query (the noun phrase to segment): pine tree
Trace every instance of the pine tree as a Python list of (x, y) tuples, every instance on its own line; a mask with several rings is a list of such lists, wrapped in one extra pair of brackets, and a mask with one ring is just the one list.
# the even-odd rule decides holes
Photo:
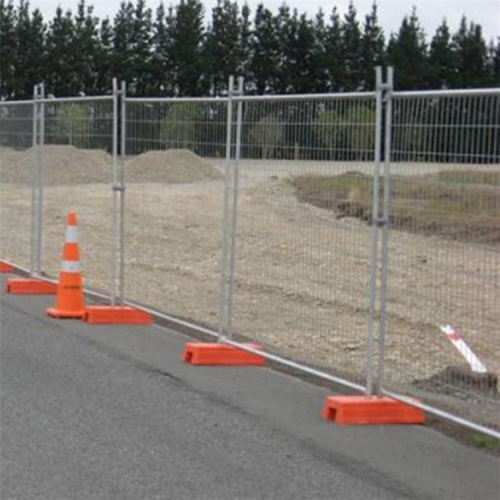
[(246, 2), (241, 9), (241, 14), (239, 22), (240, 29), (239, 40), (239, 52), (240, 50), (239, 64), (237, 72), (239, 75), (243, 75), (247, 78), (252, 78), (249, 74), (249, 68), (252, 55), (251, 52), (252, 47), (251, 47), (253, 32), (253, 30), (250, 18), (251, 12)]
[(157, 9), (153, 29), (152, 44), (153, 48), (152, 61), (152, 90), (156, 95), (163, 96), (172, 96), (174, 93), (174, 80), (172, 71), (173, 61), (173, 56), (172, 54), (174, 42), (173, 37), (173, 8), (170, 7), (167, 14), (162, 2)]
[[(135, 74), (134, 69), (131, 63), (133, 59), (132, 49), (133, 43), (134, 19), (134, 6), (130, 1), (126, 3), (124, 1), (120, 4), (120, 8), (114, 19), (113, 32), (113, 44), (112, 67), (112, 71), (116, 78), (120, 80), (124, 80), (128, 85), (133, 84)], [(135, 95), (135, 88), (132, 86), (128, 91)]]
[(330, 88), (329, 84), (328, 63), (329, 57), (330, 57), (327, 46), (327, 28), (324, 17), (324, 12), (320, 9), (315, 17), (312, 28), (314, 36), (314, 42), (311, 52), (311, 61), (315, 92), (327, 92)]
[(425, 35), (421, 27), (414, 9), (410, 17), (405, 16), (403, 20), (398, 35), (391, 35), (387, 50), (387, 55), (388, 63), (395, 67), (395, 85), (397, 89), (402, 90), (424, 89), (429, 87), (429, 69), (427, 59), (427, 48), (425, 40)]
[(360, 87), (361, 83), (361, 70), (362, 64), (361, 41), (361, 32), (357, 18), (357, 12), (352, 2), (348, 6), (348, 11), (345, 15), (341, 30), (342, 50), (346, 72), (343, 84), (344, 90), (353, 91)]
[(173, 19), (173, 37), (172, 58), (176, 96), (200, 96), (207, 92), (207, 86), (203, 78), (203, 44), (205, 35), (203, 22), (204, 14), (203, 4), (198, 0), (181, 0), (175, 9), (175, 15)]
[(95, 57), (96, 57), (95, 65), (96, 71), (95, 88), (94, 90), (97, 95), (101, 95), (109, 93), (112, 80), (114, 76), (113, 71), (113, 28), (109, 19), (105, 18), (100, 24), (98, 35), (99, 40), (97, 44)]
[[(85, 0), (80, 0), (74, 22), (75, 31), (73, 39), (73, 45), (71, 52), (74, 58), (73, 67), (75, 72), (78, 76), (80, 84), (80, 91), (88, 95), (96, 92), (96, 87), (98, 76), (97, 63), (99, 47), (98, 28), (98, 19), (92, 15), (93, 10), (93, 6), (87, 6)], [(112, 82), (108, 82), (109, 87)]]
[(383, 65), (384, 61), (385, 42), (382, 28), (378, 25), (377, 7), (374, 2), (371, 12), (365, 18), (361, 43), (361, 68), (360, 75), (361, 81), (360, 85), (364, 90), (375, 89), (375, 67)]
[(430, 84), (432, 88), (448, 88), (454, 80), (455, 70), (455, 54), (451, 42), (451, 36), (447, 22), (443, 21), (441, 25), (438, 27), (430, 45), (429, 57), (430, 71)]
[(70, 49), (74, 47), (75, 28), (71, 11), (64, 12), (59, 6), (56, 11), (55, 16), (49, 25), (49, 30), (47, 36), (47, 91), (58, 97), (69, 96), (73, 96), (77, 94), (80, 89), (77, 75), (73, 66), (76, 58)]
[(209, 75), (211, 89), (212, 95), (219, 95), (222, 90), (227, 89), (228, 76), (232, 75), (236, 75), (241, 65), (241, 52), (240, 47), (241, 25), (239, 17), (239, 9), (238, 4), (229, 0), (218, 0), (217, 4), (212, 11), (212, 21), (208, 31), (205, 46), (205, 51), (207, 64), (206, 69)]
[(274, 90), (275, 83), (278, 77), (277, 69), (280, 62), (279, 46), (277, 36), (277, 26), (275, 18), (271, 12), (260, 3), (257, 8), (254, 20), (254, 33), (251, 52), (252, 56), (250, 67), (253, 76), (255, 88), (257, 94), (263, 94)]
[(327, 29), (326, 47), (327, 51), (327, 71), (330, 90), (334, 92), (339, 91), (343, 89), (346, 76), (346, 69), (345, 60), (343, 56), (342, 22), (335, 6), (330, 17), (330, 24)]
[(0, 99), (11, 99), (16, 97), (16, 87), (15, 83), (17, 44), (16, 28), (17, 20), (16, 11), (12, 1), (7, 2), (4, 0), (0, 0)]
[(481, 87), (487, 83), (488, 79), (487, 56), (487, 48), (482, 33), (481, 26), (471, 22), (467, 27), (467, 19), (463, 17), (458, 31), (453, 37), (453, 44), (456, 60), (456, 72), (454, 80), (454, 86), (461, 88)]

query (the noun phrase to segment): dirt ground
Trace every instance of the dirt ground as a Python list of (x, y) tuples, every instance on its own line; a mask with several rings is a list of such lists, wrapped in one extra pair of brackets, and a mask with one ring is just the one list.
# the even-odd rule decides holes
[[(308, 172), (335, 174), (353, 170), (370, 173), (370, 163), (348, 163), (241, 161), (240, 178), (233, 331), (303, 363), (326, 369), (364, 383), (369, 296), (371, 230), (367, 223), (299, 202), (286, 178)], [(187, 151), (147, 153), (131, 159), (125, 166), (126, 193), (125, 244), (125, 297), (145, 303), (168, 313), (217, 328), (219, 315), (220, 268), (222, 240), (223, 161), (202, 159)], [(497, 245), (481, 245), (391, 230), (389, 242), (389, 266), (385, 350), (385, 380), (390, 388), (427, 396), (416, 382), (436, 378), (448, 367), (466, 364), (464, 360), (438, 326), (452, 323), (491, 372), (500, 374), (500, 309), (500, 253)], [(83, 151), (60, 145), (46, 149), (47, 185), (44, 195), (44, 269), (57, 276), (66, 211), (75, 209), (79, 215), (83, 273), (89, 286), (110, 289), (110, 281), (112, 192), (109, 183), (112, 161), (103, 151)], [(30, 262), (31, 155), (1, 148), (0, 199), (1, 256), (28, 267)], [(497, 392), (483, 394), (459, 389), (442, 403), (469, 419), (480, 410), (489, 425), (499, 425)], [(457, 165), (414, 164), (393, 166), (398, 173), (423, 174)], [(454, 380), (442, 380), (443, 386), (454, 387)]]

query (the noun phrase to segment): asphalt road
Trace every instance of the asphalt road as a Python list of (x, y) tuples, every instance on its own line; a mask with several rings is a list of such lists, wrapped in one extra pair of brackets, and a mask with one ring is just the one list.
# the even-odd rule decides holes
[(14, 296), (4, 293), (5, 275), (1, 276), (1, 337), (0, 392), (1, 499), (91, 500), (204, 499), (389, 499), (419, 498), (497, 500), (500, 490), (497, 459), (461, 445), (425, 426), (341, 426), (321, 420), (321, 405), (328, 391), (266, 368), (199, 368), (179, 362), (186, 336), (157, 327), (108, 327), (87, 325), (77, 321), (49, 319), (43, 309), (54, 302), (52, 297)]

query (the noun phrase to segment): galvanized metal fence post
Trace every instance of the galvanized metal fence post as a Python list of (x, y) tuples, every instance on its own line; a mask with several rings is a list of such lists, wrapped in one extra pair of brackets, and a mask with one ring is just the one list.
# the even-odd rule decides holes
[(371, 243), (370, 278), (369, 295), (370, 293), (369, 311), (367, 327), (367, 344), (366, 367), (366, 395), (370, 396), (373, 395), (373, 369), (374, 354), (373, 350), (374, 342), (374, 321), (377, 290), (378, 243), (379, 207), (380, 174), (381, 168), (382, 116), (383, 118), (383, 94), (382, 69), (379, 65), (376, 69), (376, 119), (375, 142), (375, 169), (373, 177), (372, 212)]
[[(229, 265), (230, 269), (228, 302), (227, 311), (227, 337), (232, 340), (233, 301), (235, 281), (236, 265), (236, 250), (237, 238), (238, 216), (238, 201), (239, 179), (239, 162), (241, 154), (241, 141), (242, 119), (242, 108), (243, 104), (241, 100), (238, 100), (237, 105), (236, 142), (235, 146), (234, 167), (233, 190), (232, 219), (231, 236), (230, 257), (230, 261)], [(237, 96), (243, 96), (244, 90), (244, 81), (243, 77), (239, 77), (236, 93)]]
[(30, 276), (41, 276), (42, 272), (43, 210), (43, 184), (44, 154), (43, 150), (45, 131), (45, 106), (43, 102), (45, 96), (44, 83), (35, 85), (34, 90), (33, 134), (32, 145), (33, 143), (32, 162), (32, 227)]
[(31, 175), (32, 187), (31, 214), (31, 246), (30, 250), (31, 254), (30, 265), (30, 276), (33, 277), (36, 275), (37, 249), (38, 234), (39, 230), (37, 226), (38, 218), (37, 212), (38, 208), (39, 189), (39, 185), (37, 181), (38, 176), (37, 173), (39, 169), (38, 131), (38, 109), (39, 85), (34, 85), (33, 96), (32, 136), (32, 152), (31, 156), (32, 168), (32, 177)]
[(121, 127), (120, 160), (117, 164), (118, 170), (117, 180), (118, 184), (117, 188), (119, 195), (118, 203), (119, 205), (119, 247), (118, 251), (119, 257), (119, 304), (124, 306), (124, 280), (125, 274), (124, 270), (125, 262), (124, 250), (125, 244), (125, 224), (124, 220), (125, 200), (124, 169), (126, 154), (126, 82), (122, 80), (120, 93), (121, 103)]
[(118, 135), (118, 127), (119, 113), (118, 104), (119, 93), (117, 79), (114, 77), (112, 82), (113, 88), (113, 126), (112, 149), (112, 194), (111, 235), (111, 253), (110, 257), (111, 275), (110, 300), (112, 306), (116, 305), (116, 301), (118, 293), (117, 288), (117, 255), (119, 243), (118, 224)]
[(381, 256), (382, 260), (381, 265), (380, 303), (379, 322), (378, 370), (376, 386), (376, 392), (378, 396), (382, 395), (385, 349), (385, 328), (388, 262), (388, 245), (390, 218), (389, 216), (390, 202), (390, 191), (391, 187), (390, 182), (390, 171), (392, 132), (392, 96), (394, 71), (393, 67), (387, 67), (387, 79), (384, 85), (385, 119), (384, 124), (385, 128), (384, 135), (384, 160), (383, 207), (382, 224), (383, 222)]
[(226, 132), (225, 165), (225, 178), (223, 204), (222, 225), (222, 246), (220, 271), (219, 308), (219, 332), (218, 341), (221, 342), (225, 336), (227, 329), (227, 304), (228, 300), (227, 285), (227, 263), (229, 251), (228, 250), (229, 218), (229, 194), (231, 182), (231, 154), (232, 132), (233, 92), (234, 94), (234, 77), (231, 75), (228, 80), (228, 94), (227, 109)]

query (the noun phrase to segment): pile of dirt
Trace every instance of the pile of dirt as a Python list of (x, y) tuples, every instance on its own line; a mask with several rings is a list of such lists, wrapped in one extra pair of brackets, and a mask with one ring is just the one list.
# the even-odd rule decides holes
[(125, 181), (147, 183), (151, 182), (170, 183), (189, 183), (198, 181), (224, 178), (222, 173), (214, 166), (188, 149), (170, 149), (166, 150), (150, 151), (139, 155), (127, 161), (125, 168)]
[[(221, 179), (223, 176), (219, 170), (208, 162), (189, 150), (179, 149), (172, 149), (163, 151), (152, 151), (130, 158), (125, 164), (125, 182), (140, 183), (189, 183), (206, 180)], [(91, 184), (96, 183), (112, 183), (112, 156), (102, 150), (79, 149), (73, 146), (65, 145), (47, 145), (40, 149), (43, 155), (44, 173), (44, 186)], [(32, 185), (32, 175), (33, 149), (20, 151), (9, 148), (0, 148), (0, 182), (24, 185)]]
[[(40, 148), (43, 158), (44, 172), (44, 185), (49, 186), (97, 183), (110, 183), (112, 178), (112, 157), (103, 150), (80, 149), (69, 145), (47, 145)], [(34, 151), (30, 149), (23, 151), (18, 151), (8, 148), (0, 148), (0, 182), (27, 185), (32, 185), (32, 166)]]

